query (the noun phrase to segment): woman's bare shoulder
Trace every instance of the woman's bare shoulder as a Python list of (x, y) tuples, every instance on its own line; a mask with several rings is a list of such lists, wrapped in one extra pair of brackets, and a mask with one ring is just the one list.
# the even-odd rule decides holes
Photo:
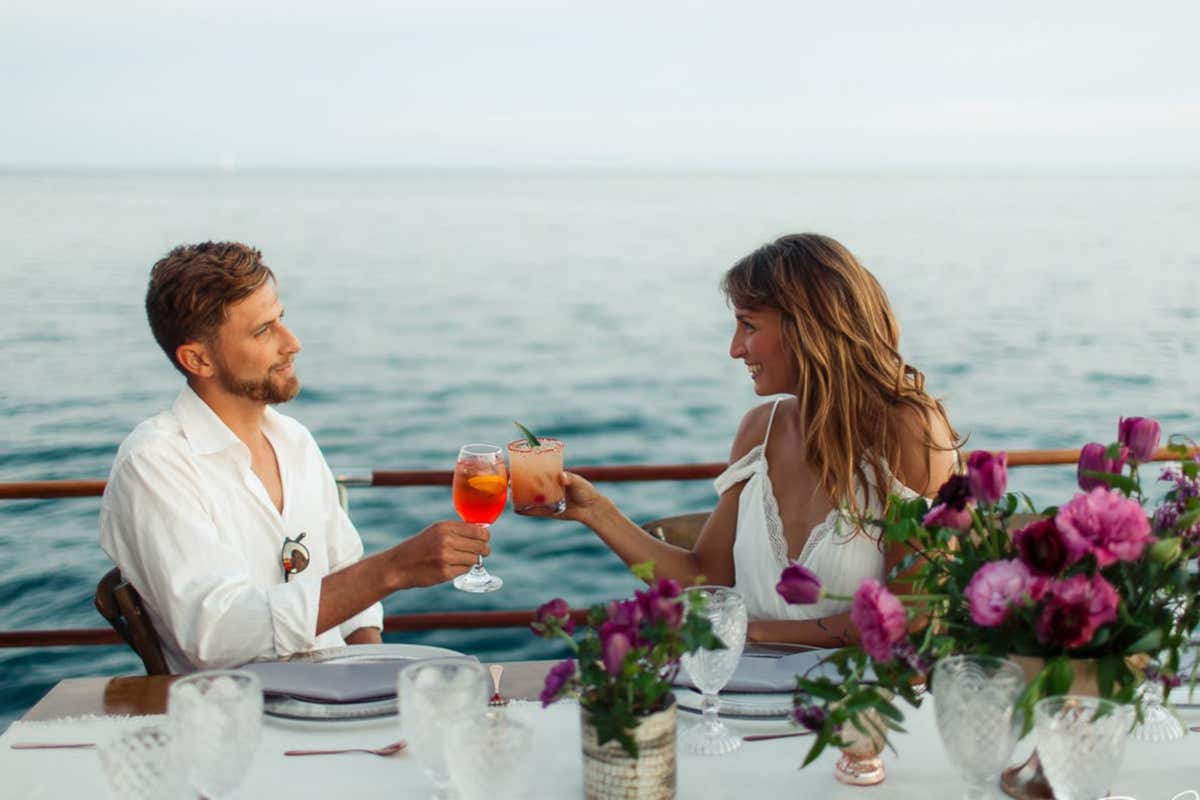
[[(730, 463), (737, 461), (756, 446), (762, 444), (766, 436), (771, 417), (772, 410), (776, 405), (776, 401), (772, 400), (752, 408), (744, 415), (734, 439), (730, 455)], [(778, 402), (775, 424), (779, 423), (779, 417), (794, 409), (796, 402), (795, 398), (786, 398)]]
[[(895, 465), (897, 476), (902, 483), (921, 494), (928, 495), (936, 491), (952, 473), (957, 463), (957, 445), (950, 425), (945, 416), (931, 409), (921, 409), (905, 406), (899, 410), (898, 417), (901, 440), (901, 464)], [(924, 423), (928, 423), (928, 435)]]

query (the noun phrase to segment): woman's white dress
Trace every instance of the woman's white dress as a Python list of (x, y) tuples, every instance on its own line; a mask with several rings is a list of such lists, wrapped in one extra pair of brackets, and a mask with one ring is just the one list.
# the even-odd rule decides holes
[[(746, 599), (750, 619), (804, 620), (839, 614), (849, 610), (850, 602), (826, 599), (811, 605), (789, 605), (775, 590), (781, 574), (788, 565), (786, 541), (775, 495), (769, 478), (766, 446), (779, 400), (771, 412), (764, 440), (727, 468), (713, 483), (719, 495), (742, 481), (747, 481), (740, 495), (734, 549), (735, 587)], [(884, 554), (878, 543), (881, 532), (878, 527), (869, 525), (859, 531), (843, 509), (834, 509), (811, 532), (796, 562), (817, 574), (827, 591), (852, 596), (863, 579), (872, 578), (883, 581), (884, 576)], [(869, 492), (870, 502), (864, 504), (862, 486), (857, 488), (859, 508), (865, 508), (867, 518), (880, 518), (882, 510), (875, 492)], [(889, 474), (889, 493), (909, 498), (917, 494)]]

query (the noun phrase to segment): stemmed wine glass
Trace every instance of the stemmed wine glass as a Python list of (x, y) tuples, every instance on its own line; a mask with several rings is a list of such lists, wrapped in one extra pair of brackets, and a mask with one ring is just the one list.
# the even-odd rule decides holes
[[(454, 506), (463, 521), (487, 528), (498, 518), (507, 502), (508, 476), (503, 450), (497, 446), (489, 444), (467, 444), (460, 449), (454, 472), (452, 494)], [(455, 578), (453, 582), (456, 589), (474, 593), (492, 592), (501, 588), (504, 580), (486, 572), (481, 555), (471, 570)]]
[(682, 663), (695, 684), (703, 693), (703, 718), (701, 722), (683, 731), (679, 738), (680, 746), (688, 752), (704, 755), (719, 755), (735, 751), (742, 746), (742, 738), (730, 732), (718, 715), (718, 693), (731, 678), (738, 664), (744, 647), (747, 630), (747, 611), (744, 598), (731, 588), (717, 586), (700, 586), (687, 589), (688, 603), (701, 602), (715, 634), (726, 647), (721, 650), (702, 650), (682, 656)]

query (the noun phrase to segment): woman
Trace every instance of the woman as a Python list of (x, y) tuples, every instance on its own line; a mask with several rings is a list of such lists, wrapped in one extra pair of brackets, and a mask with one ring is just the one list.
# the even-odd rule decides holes
[(564, 473), (569, 505), (561, 517), (585, 523), (629, 565), (653, 559), (656, 577), (671, 577), (687, 585), (701, 575), (709, 583), (735, 586), (747, 599), (751, 639), (838, 646), (856, 638), (845, 601), (824, 600), (811, 606), (788, 606), (774, 589), (786, 564), (795, 560), (817, 573), (828, 592), (851, 595), (865, 577), (884, 580), (907, 552), (903, 546), (882, 546), (878, 528), (867, 521), (881, 515), (889, 495), (933, 494), (954, 470), (958, 440), (940, 403), (925, 392), (923, 374), (905, 363), (898, 351), (899, 330), (885, 293), (874, 277), (837, 241), (815, 234), (788, 235), (755, 251), (730, 268), (722, 285), (737, 318), (729, 355), (745, 362), (758, 395), (790, 395), (752, 409), (742, 421), (731, 448), (730, 466), (715, 482), (720, 498), (691, 552), (657, 540), (627, 518), (585, 479)]

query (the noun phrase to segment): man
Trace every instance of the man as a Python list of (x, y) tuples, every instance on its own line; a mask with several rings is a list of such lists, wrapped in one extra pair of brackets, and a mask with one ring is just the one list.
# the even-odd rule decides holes
[(208, 243), (177, 247), (153, 266), (145, 306), (154, 337), (187, 382), (171, 409), (141, 423), (119, 448), (101, 505), (100, 545), (142, 596), (173, 672), (234, 665), (316, 649), (381, 641), (382, 598), (399, 589), (438, 584), (468, 570), (479, 555), (489, 554), (486, 528), (442, 520), (384, 552), (363, 559), (361, 540), (338, 501), (334, 478), (307, 428), (269, 407), (292, 399), (300, 390), (293, 363), (301, 344), (284, 322), (274, 276), (257, 250), (238, 243)]

